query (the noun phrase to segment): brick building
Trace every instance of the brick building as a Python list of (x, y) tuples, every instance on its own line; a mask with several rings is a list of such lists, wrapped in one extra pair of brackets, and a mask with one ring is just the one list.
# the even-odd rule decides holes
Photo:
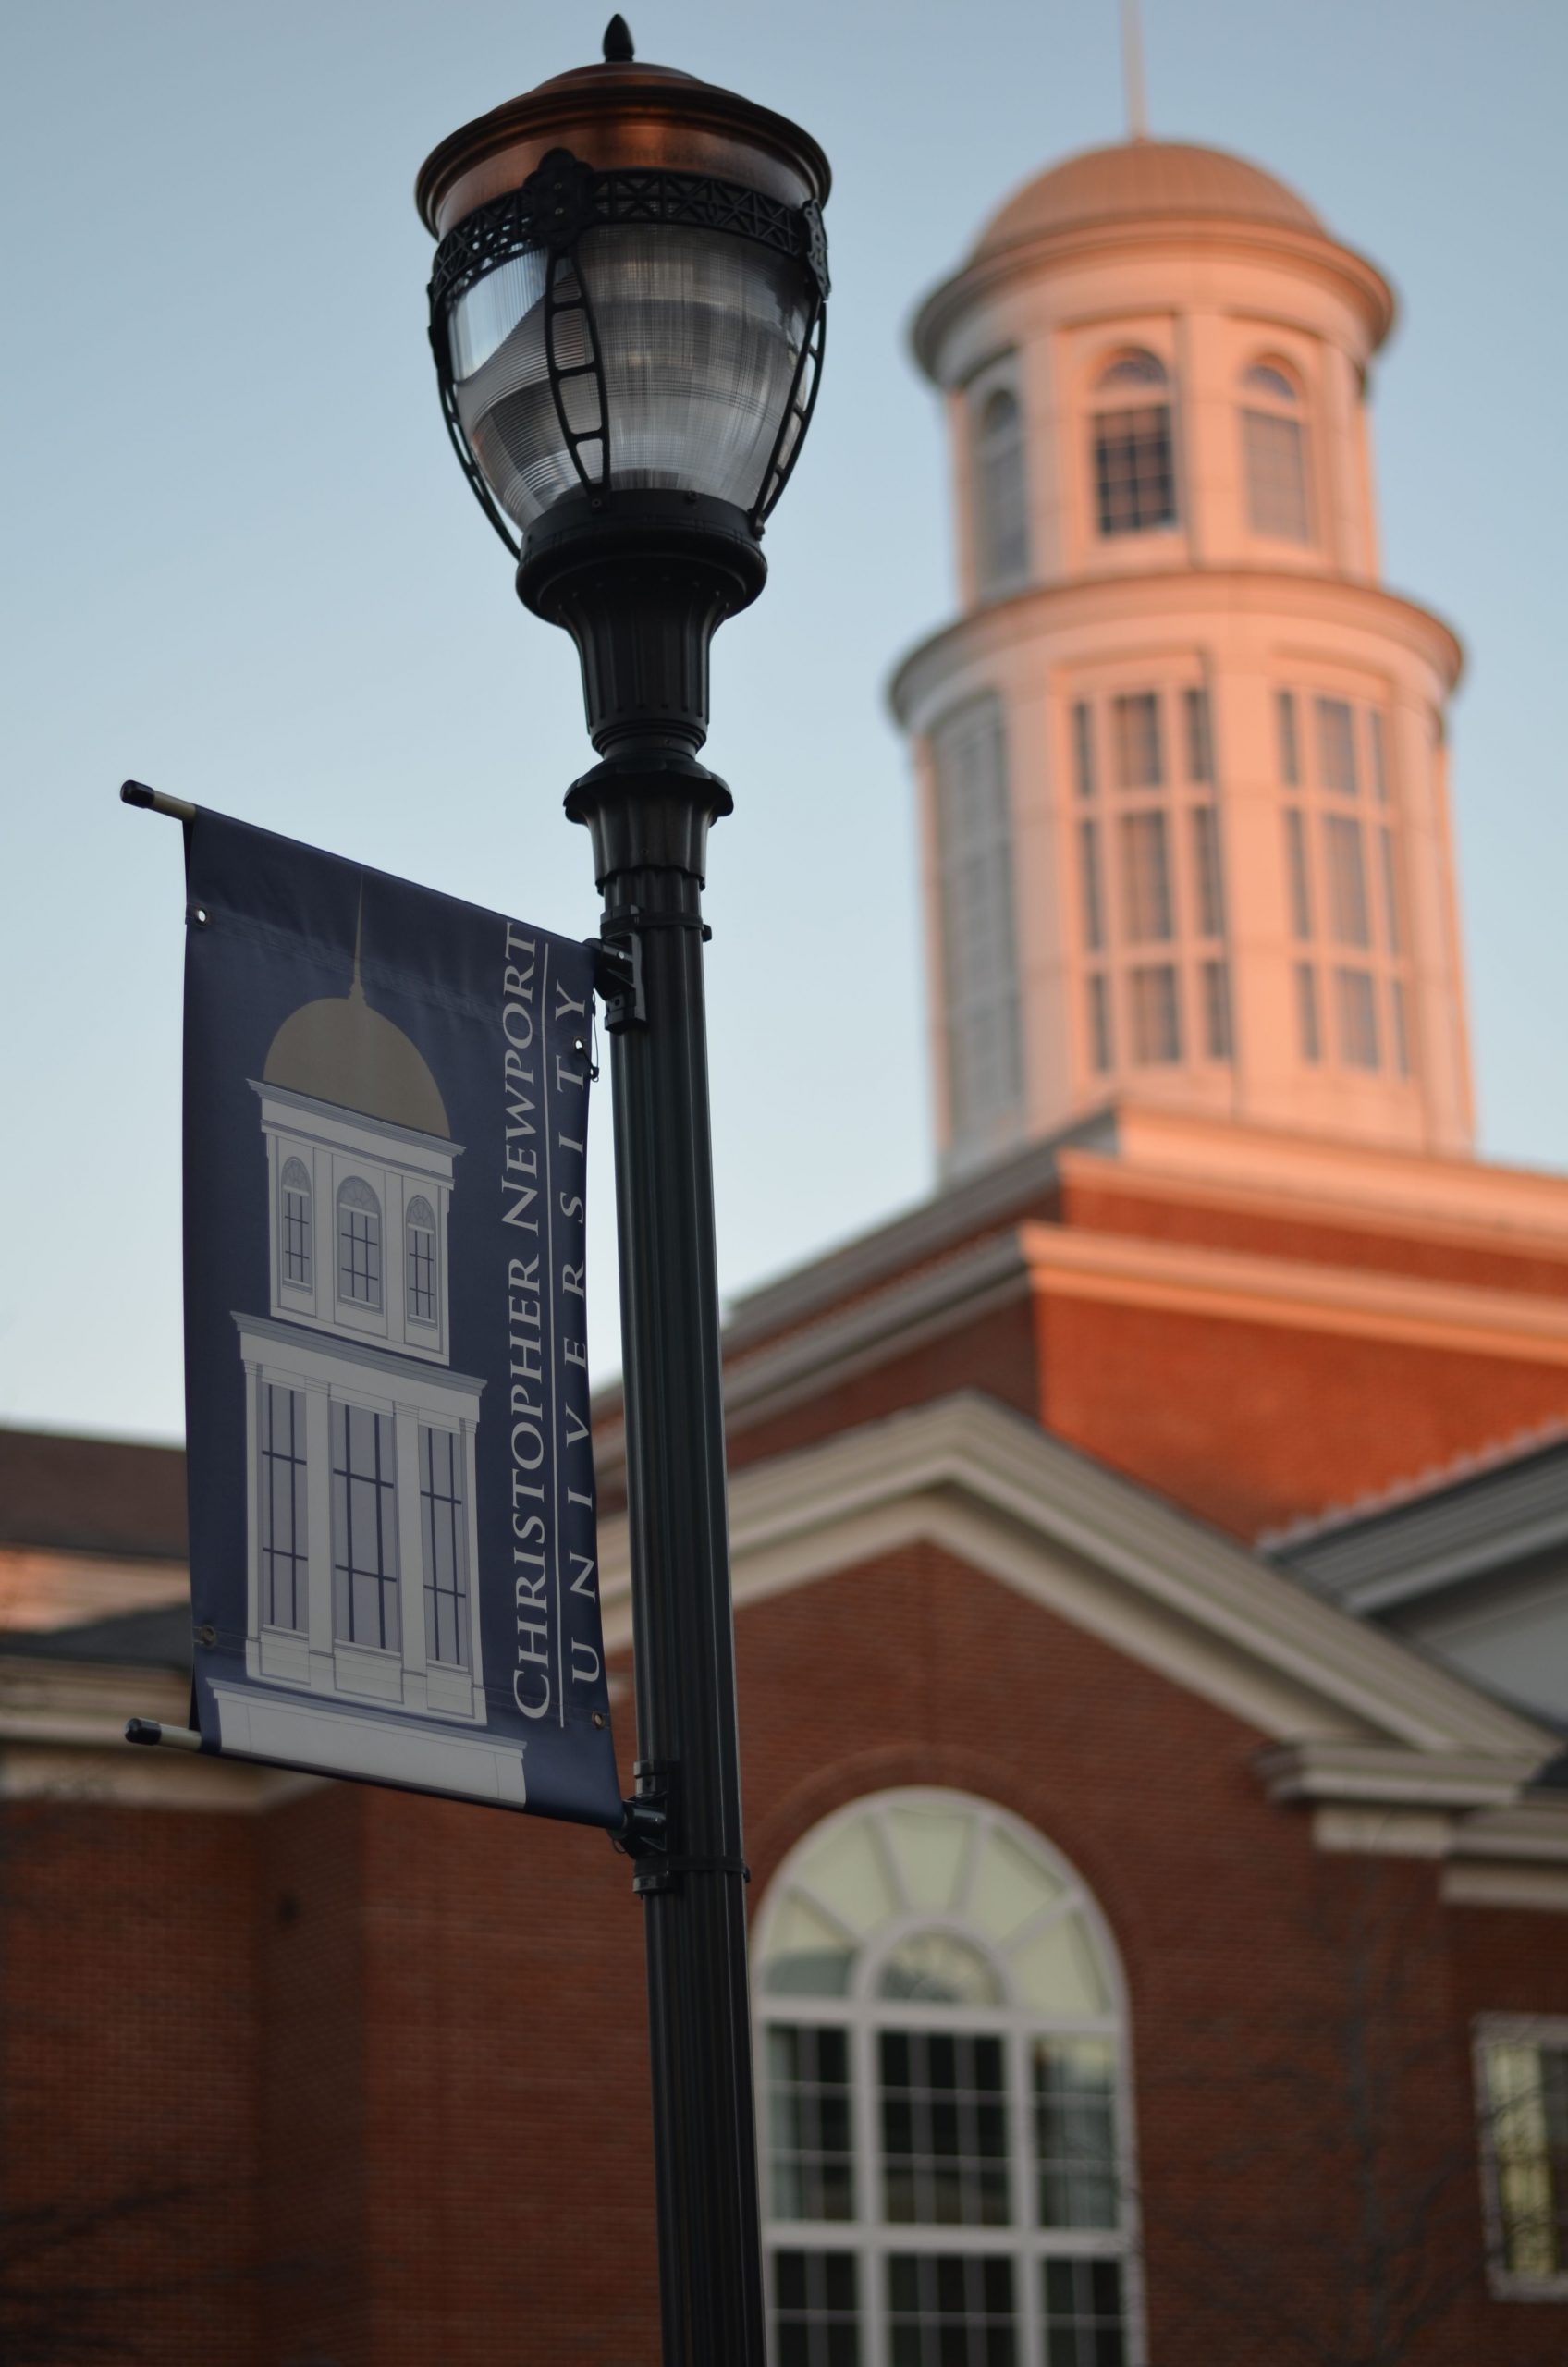
[[(897, 678), (922, 779), (944, 1188), (912, 1212), (739, 1303), (727, 1332), (734, 1553), (774, 2357), (799, 2367), (1556, 2367), (1568, 2353), (1568, 1182), (1474, 1160), (1442, 764), (1442, 710), (1459, 659), (1447, 628), (1378, 585), (1362, 397), (1390, 304), (1383, 279), (1270, 177), (1213, 152), (1137, 141), (1057, 167), (1011, 200), (922, 315), (917, 343), (949, 405), (961, 509), (964, 609)], [(640, 1937), (626, 1867), (596, 1834), (453, 1804), (123, 1748), (126, 1714), (185, 1715), (181, 1459), (172, 1451), (7, 1433), (0, 1451), (0, 2358), (152, 2357), (217, 2367), (482, 2367), (503, 2358), (634, 2367), (657, 2347)], [(597, 1429), (605, 1619), (628, 1727), (630, 1619), (613, 1392)]]

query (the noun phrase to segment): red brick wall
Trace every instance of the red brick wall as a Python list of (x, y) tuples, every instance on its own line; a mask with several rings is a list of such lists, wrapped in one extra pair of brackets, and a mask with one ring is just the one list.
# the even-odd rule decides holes
[(0, 1808), (0, 2359), (80, 2361), (133, 2357), (132, 2339), (186, 2367), (263, 2367), (254, 2335), (259, 2262), (255, 2134), (260, 2011), (253, 1972), (253, 1826), (227, 1816), (186, 1817), (81, 1803), (35, 1801)]
[(1343, 1335), (1041, 1294), (1039, 1307), (1042, 1421), (1048, 1429), (1243, 1538), (1408, 1478), (1568, 1412), (1568, 1368)]
[[(135, 2256), (159, 2287), (136, 2320), (175, 2367), (654, 2366), (657, 2351), (641, 1931), (627, 1866), (599, 1834), (347, 1785), (323, 1788), (258, 1819), (14, 1807), (3, 1946), (6, 2198), (103, 2192), (171, 2170), (199, 2191)], [(1270, 1809), (1251, 1769), (1257, 1732), (932, 1549), (918, 1548), (746, 1608), (737, 1633), (754, 1906), (785, 1852), (829, 1809), (883, 1785), (948, 1784), (1000, 1802), (1036, 1826), (1078, 1866), (1115, 1932), (1129, 1981), (1151, 2334), (1157, 2367), (1283, 2367), (1296, 2357), (1354, 2361), (1379, 2287), (1364, 2196), (1419, 2225), (1391, 2263), (1436, 2313), (1400, 2355), (1401, 2367), (1542, 2367), (1568, 2353), (1568, 2311), (1491, 2303), (1483, 2287), (1467, 2030), (1481, 2006), (1562, 2010), (1568, 2000), (1568, 1924), (1560, 1918), (1441, 1909), (1432, 1865), (1317, 1853), (1305, 1814)], [(1373, 2102), (1358, 2134), (1357, 2082)]]

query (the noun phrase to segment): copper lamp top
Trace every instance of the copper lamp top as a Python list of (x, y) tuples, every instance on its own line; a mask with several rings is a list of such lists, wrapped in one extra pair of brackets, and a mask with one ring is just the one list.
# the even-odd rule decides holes
[(624, 25), (618, 17), (608, 30), (606, 60), (554, 77), (449, 135), (427, 157), (417, 177), (415, 195), (422, 220), (438, 239), (480, 205), (519, 188), (551, 149), (564, 147), (596, 169), (661, 169), (696, 173), (741, 183), (790, 204), (827, 201), (831, 178), (827, 160), (815, 141), (794, 123), (738, 95), (678, 70), (634, 60)]

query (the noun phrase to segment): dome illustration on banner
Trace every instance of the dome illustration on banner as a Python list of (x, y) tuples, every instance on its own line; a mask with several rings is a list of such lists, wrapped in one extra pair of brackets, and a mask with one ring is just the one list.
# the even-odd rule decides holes
[[(235, 1313), (245, 1375), (249, 1446), (247, 1676), (280, 1692), (276, 1718), (253, 1690), (217, 1686), (227, 1742), (253, 1752), (280, 1748), (355, 1772), (395, 1776), (398, 1745), (387, 1740), (386, 1714), (476, 1728), (487, 1719), (476, 1597), (475, 1437), (483, 1382), (450, 1369), (449, 1212), (459, 1157), (439, 1085), (413, 1040), (368, 1000), (361, 975), (362, 892), (349, 992), (308, 1001), (282, 1022), (256, 1081), (268, 1185), (270, 1303), (267, 1314)], [(492, 1754), (495, 1746), (455, 1730), (442, 1755)], [(521, 1765), (514, 1747), (503, 1792), (521, 1791)]]

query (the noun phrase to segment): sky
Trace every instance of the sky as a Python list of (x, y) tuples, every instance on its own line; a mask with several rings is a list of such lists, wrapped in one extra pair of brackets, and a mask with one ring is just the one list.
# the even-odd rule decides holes
[[(0, 1420), (153, 1438), (180, 1436), (178, 1051), (183, 904), (178, 829), (116, 803), (126, 776), (576, 937), (597, 914), (587, 835), (561, 818), (560, 796), (590, 761), (570, 644), (520, 609), (506, 557), (461, 482), (442, 432), (424, 330), (430, 244), (411, 204), (414, 171), (442, 136), (522, 88), (598, 55), (606, 2), (341, 0), (54, 0), (9, 12), (0, 41), (0, 169), (13, 251), (0, 494), (7, 856), (0, 871), (0, 1093), (10, 1149), (0, 1160)], [(806, 125), (833, 159), (831, 327), (825, 384), (806, 452), (768, 533), (769, 589), (716, 644), (709, 759), (737, 799), (711, 842), (709, 991), (721, 1282), (731, 1295), (909, 1204), (933, 1184), (912, 793), (884, 688), (897, 656), (952, 613), (947, 467), (935, 402), (907, 355), (909, 314), (1011, 189), (1053, 159), (1125, 133), (1116, 1), (632, 0), (639, 54), (739, 90)], [(1386, 579), (1456, 623), (1470, 660), (1452, 719), (1452, 774), (1484, 1153), (1568, 1169), (1560, 1036), (1568, 1010), (1568, 829), (1559, 757), (1568, 319), (1559, 290), (1568, 202), (1559, 162), (1568, 7), (1543, 0), (1144, 0), (1151, 129), (1239, 150), (1277, 172), (1392, 276), (1403, 309), (1374, 383)], [(618, 1365), (608, 1096), (595, 1097), (590, 1285), (594, 1369)]]

